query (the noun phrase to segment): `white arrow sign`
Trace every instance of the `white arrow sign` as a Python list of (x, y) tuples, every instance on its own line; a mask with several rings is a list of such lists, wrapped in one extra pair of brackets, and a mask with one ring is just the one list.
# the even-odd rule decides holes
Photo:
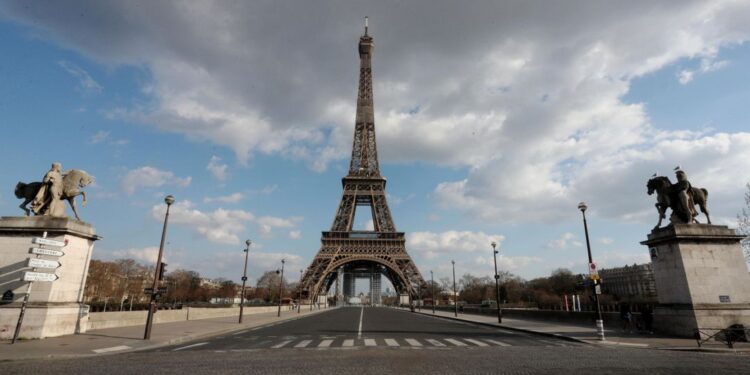
[(64, 251), (39, 248), (31, 248), (31, 254), (44, 255), (60, 257), (66, 254), (63, 252)]
[(65, 242), (61, 241), (54, 240), (46, 238), (39, 237), (35, 237), (32, 242), (35, 244), (43, 245), (60, 247), (64, 247), (66, 244)]
[(51, 273), (31, 272), (24, 272), (23, 276), (22, 281), (37, 281), (52, 282), (60, 278), (55, 274)]
[(28, 267), (39, 268), (50, 268), (55, 269), (61, 266), (60, 262), (49, 260), (40, 259), (34, 258), (29, 258), (28, 261)]

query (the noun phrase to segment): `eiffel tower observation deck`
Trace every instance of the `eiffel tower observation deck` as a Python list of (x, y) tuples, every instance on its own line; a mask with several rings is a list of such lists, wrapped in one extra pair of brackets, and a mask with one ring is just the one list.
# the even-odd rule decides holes
[[(339, 274), (351, 272), (356, 269), (368, 269), (377, 276), (384, 275), (389, 279), (398, 293), (403, 296), (416, 297), (418, 288), (425, 283), (419, 271), (406, 251), (404, 233), (397, 230), (387, 203), (385, 190), (386, 180), (381, 174), (378, 160), (375, 130), (372, 76), (372, 57), (374, 49), (374, 40), (368, 33), (367, 19), (365, 19), (365, 32), (360, 38), (358, 46), (360, 61), (359, 85), (351, 161), (348, 174), (342, 178), (343, 193), (330, 230), (322, 232), (321, 247), (305, 273), (301, 283), (302, 293), (310, 298), (327, 294), (331, 286), (338, 278)], [(355, 212), (363, 212), (362, 207), (370, 208), (373, 230), (354, 230)], [(378, 300), (380, 296), (372, 296), (371, 300)], [(351, 289), (345, 284), (344, 290)], [(372, 293), (380, 293), (370, 288)]]

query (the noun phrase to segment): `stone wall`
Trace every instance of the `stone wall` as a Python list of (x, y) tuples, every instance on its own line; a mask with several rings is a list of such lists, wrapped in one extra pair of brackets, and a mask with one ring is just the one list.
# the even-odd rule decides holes
[[(186, 308), (175, 310), (159, 310), (154, 316), (154, 323), (162, 323), (182, 321), (237, 316), (239, 316), (239, 307), (217, 308), (185, 307)], [(145, 325), (147, 315), (147, 311), (115, 311), (90, 313), (88, 317), (87, 329), (91, 330), (120, 327), (141, 325)], [(278, 306), (251, 306), (244, 308), (243, 316), (246, 316), (255, 314), (277, 312)], [(302, 305), (302, 311), (309, 311), (309, 305)], [(282, 310), (288, 310), (290, 306), (282, 306)]]

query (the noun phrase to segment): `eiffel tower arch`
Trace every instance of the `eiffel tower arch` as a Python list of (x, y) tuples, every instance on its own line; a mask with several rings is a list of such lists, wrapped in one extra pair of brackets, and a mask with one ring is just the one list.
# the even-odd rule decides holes
[[(406, 250), (404, 233), (397, 231), (388, 206), (385, 192), (386, 180), (380, 173), (377, 151), (375, 132), (373, 101), (371, 60), (374, 47), (373, 38), (369, 36), (366, 23), (365, 32), (359, 42), (360, 69), (356, 116), (351, 160), (348, 174), (342, 178), (343, 193), (330, 230), (322, 232), (321, 247), (304, 274), (299, 287), (304, 295), (310, 298), (326, 294), (345, 268), (367, 266), (386, 276), (400, 295), (406, 294), (412, 297), (416, 296), (416, 289), (425, 283), (419, 271)], [(353, 230), (356, 207), (370, 207), (373, 230)], [(379, 289), (379, 277), (377, 283)]]

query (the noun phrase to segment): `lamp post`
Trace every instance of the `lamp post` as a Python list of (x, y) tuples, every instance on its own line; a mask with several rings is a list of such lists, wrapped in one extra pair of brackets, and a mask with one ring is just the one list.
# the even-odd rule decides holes
[(432, 306), (433, 314), (435, 314), (435, 304), (436, 304), (434, 284), (434, 277), (433, 272), (434, 271), (430, 270), (431, 278), (431, 284), (432, 302)]
[(494, 241), (492, 241), (491, 245), (493, 249), (494, 269), (495, 274), (494, 275), (496, 283), (496, 295), (497, 301), (496, 299), (497, 311), (498, 323), (501, 324), (502, 322), (502, 310), (500, 304), (501, 303), (500, 298), (499, 277), (497, 266), (497, 254), (500, 252), (496, 249), (497, 243)]
[[(597, 335), (600, 341), (605, 341), (604, 331), (603, 320), (600, 307), (598, 294), (596, 288), (597, 284), (593, 284), (593, 291), (596, 308), (597, 319), (596, 321), (597, 331)], [(593, 264), (592, 256), (586, 219), (585, 212), (588, 206), (583, 202), (578, 204), (578, 208), (582, 213), (584, 227), (588, 254), (589, 265)]]
[(300, 269), (300, 279), (298, 289), (299, 289), (299, 293), (297, 311), (299, 315), (301, 312), (302, 292), (302, 283), (303, 271), (304, 270)]
[(245, 294), (245, 290), (247, 278), (247, 267), (249, 251), (249, 248), (252, 242), (249, 238), (246, 242), (246, 249), (243, 250), (245, 253), (244, 269), (242, 279), (241, 298), (239, 318), (240, 325), (243, 321), (243, 314)]
[[(279, 292), (278, 308), (277, 317), (280, 317), (281, 311), (282, 300), (283, 290), (283, 283), (284, 267), (285, 261), (283, 258), (281, 261), (282, 265), (280, 273)], [(279, 273), (278, 269), (276, 273)]]
[(151, 296), (149, 306), (144, 336), (144, 340), (148, 340), (150, 339), (153, 320), (153, 316), (156, 310), (156, 300), (159, 282), (163, 275), (160, 274), (162, 270), (162, 261), (169, 214), (170, 206), (174, 203), (175, 199), (172, 195), (168, 195), (163, 199), (167, 206), (163, 227), (158, 255), (156, 264)]
[(454, 307), (454, 314), (456, 318), (458, 314), (458, 306), (457, 295), (455, 277), (455, 261), (453, 260), (451, 261), (452, 265), (453, 283)]

